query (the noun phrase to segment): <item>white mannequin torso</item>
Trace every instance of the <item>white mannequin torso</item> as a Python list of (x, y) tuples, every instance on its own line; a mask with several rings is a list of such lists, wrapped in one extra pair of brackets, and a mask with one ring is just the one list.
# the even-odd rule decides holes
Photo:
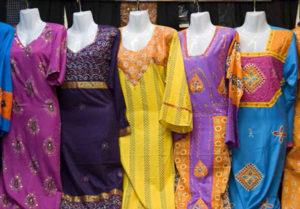
[(40, 16), (39, 11), (36, 7), (32, 9), (25, 9), (20, 11), (20, 21), (16, 27), (17, 29), (17, 34), (18, 38), (23, 46), (26, 46), (32, 42), (40, 36), (44, 29), (46, 25), (46, 23), (41, 20)]
[(264, 11), (260, 11), (262, 12), (247, 12), (246, 15), (244, 24), (241, 27), (237, 28), (240, 38), (240, 43), (241, 51), (244, 52), (263, 52), (267, 49), (266, 48), (269, 37), (271, 29), (267, 22), (266, 17), (266, 15)]
[(186, 32), (187, 46), (188, 54), (191, 56), (195, 56), (203, 54), (209, 46), (214, 36), (216, 30), (216, 26), (214, 26), (211, 22), (210, 16), (208, 12), (197, 12), (199, 13), (195, 13), (191, 14), (191, 22), (189, 27)]
[(155, 26), (151, 23), (147, 9), (142, 11), (134, 11), (130, 12), (128, 24), (122, 30), (122, 43), (125, 48), (129, 50), (136, 51), (137, 51), (145, 47), (150, 42)]
[(86, 11), (84, 12), (78, 12), (73, 14), (73, 23), (72, 27), (68, 29), (67, 34), (67, 45), (70, 50), (76, 53), (94, 42), (97, 35), (98, 29), (98, 25), (94, 22), (93, 17), (91, 11)]

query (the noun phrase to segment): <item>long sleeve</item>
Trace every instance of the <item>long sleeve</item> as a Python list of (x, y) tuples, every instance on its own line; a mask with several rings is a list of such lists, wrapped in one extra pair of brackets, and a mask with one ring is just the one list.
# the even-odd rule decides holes
[(228, 146), (233, 147), (239, 147), (237, 128), (237, 114), (240, 101), (243, 94), (243, 82), (241, 62), (241, 58), (239, 46), (239, 37), (237, 32), (234, 38), (229, 49), (226, 65), (226, 73), (228, 92), (228, 105), (227, 120), (226, 129), (225, 142)]
[(287, 121), (288, 125), (287, 136), (288, 147), (289, 147), (293, 146), (293, 142), (292, 138), (293, 132), (294, 114), (295, 104), (295, 100), (297, 92), (298, 67), (297, 58), (297, 54), (295, 36), (293, 33), (293, 36), (285, 62), (283, 72), (284, 79), (285, 81), (282, 87), (283, 93), (285, 97), (286, 102), (288, 119)]
[(61, 25), (61, 29), (56, 31), (55, 35), (53, 30), (52, 32), (53, 36), (54, 36), (52, 42), (52, 50), (49, 62), (49, 67), (47, 73), (47, 79), (50, 85), (59, 85), (63, 82), (65, 74), (66, 66), (66, 29), (62, 26)]
[(116, 29), (115, 35), (116, 34), (112, 49), (112, 54), (111, 58), (110, 71), (108, 82), (108, 85), (111, 91), (114, 98), (114, 102), (118, 119), (119, 123), (119, 134), (120, 136), (124, 136), (130, 134), (130, 129), (129, 124), (126, 117), (126, 107), (123, 94), (120, 83), (117, 66), (117, 57), (119, 48), (120, 40), (120, 31)]
[(12, 80), (11, 75), (10, 56), (10, 52), (14, 35), (14, 29), (11, 27), (9, 27), (8, 30), (4, 36), (3, 43), (1, 43), (1, 47), (0, 52), (1, 56), (3, 56), (2, 61), (4, 61), (0, 64), (1, 84), (1, 100), (0, 111), (1, 115), (0, 132), (0, 137), (1, 137), (10, 130), (10, 122), (12, 106)]
[(183, 60), (178, 36), (176, 32), (174, 32), (170, 46), (168, 59), (166, 73), (165, 88), (161, 110), (160, 115), (160, 123), (174, 132), (179, 133), (186, 133), (192, 131), (193, 127), (192, 116), (192, 110), (188, 88), (186, 77), (185, 73)]

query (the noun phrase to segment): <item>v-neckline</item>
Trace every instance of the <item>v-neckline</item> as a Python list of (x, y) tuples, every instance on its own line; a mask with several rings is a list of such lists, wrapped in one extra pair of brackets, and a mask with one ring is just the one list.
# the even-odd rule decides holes
[[(152, 32), (151, 37), (148, 42), (145, 46), (138, 50), (132, 50), (127, 48), (123, 45), (123, 41), (121, 37), (121, 41), (120, 46), (121, 47), (126, 51), (128, 51), (132, 53), (139, 53), (148, 48), (148, 47), (151, 43), (153, 40), (154, 39), (157, 28), (157, 25), (154, 24), (154, 28)], [(123, 28), (119, 29), (121, 30), (122, 33)]]
[(45, 21), (45, 25), (42, 31), (39, 35), (40, 36), (38, 36), (26, 45), (27, 46), (23, 45), (23, 44), (20, 39), (18, 35), (17, 24), (15, 27), (15, 38), (17, 39), (19, 47), (20, 45), (21, 47), (22, 48), (26, 48), (30, 46), (35, 42), (41, 38), (45, 32), (48, 27), (48, 23), (46, 22)]
[(198, 55), (189, 55), (187, 45), (187, 30), (185, 30), (183, 31), (184, 41), (184, 48), (185, 54), (187, 58), (197, 57), (201, 57), (206, 56), (210, 49), (216, 37), (219, 27), (220, 26), (216, 26), (213, 37), (212, 38), (210, 41), (209, 45), (206, 48), (204, 52)]
[(99, 34), (99, 29), (100, 31), (99, 27), (100, 26), (98, 26), (96, 34), (94, 38), (93, 42), (92, 42), (81, 49), (80, 50), (76, 52), (71, 49), (67, 46), (67, 50), (71, 52), (73, 54), (78, 54), (84, 50), (88, 48), (94, 44), (95, 44), (96, 40), (97, 41)]

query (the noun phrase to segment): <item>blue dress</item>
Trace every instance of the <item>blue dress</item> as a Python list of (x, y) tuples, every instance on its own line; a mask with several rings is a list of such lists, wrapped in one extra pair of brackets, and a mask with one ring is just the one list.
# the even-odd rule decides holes
[(231, 208), (238, 209), (256, 209), (261, 208), (266, 209), (271, 208), (276, 209), (280, 209), (280, 202), (278, 196), (278, 191), (281, 181), (287, 146), (292, 146), (292, 138), (294, 107), (294, 102), (296, 95), (297, 71), (297, 54), (296, 50), (295, 37), (292, 32), (281, 28), (271, 27), (268, 43), (265, 51), (258, 53), (241, 53), (242, 58), (243, 78), (245, 87), (238, 115), (238, 126), (240, 147), (232, 149), (232, 167), (229, 185), (229, 191)]
[(6, 133), (9, 131), (10, 125), (10, 120), (12, 105), (12, 81), (11, 77), (10, 56), (10, 51), (12, 44), (12, 43), (14, 36), (14, 28), (6, 24), (0, 22), (0, 103), (1, 101), (0, 110), (0, 137), (1, 137)]

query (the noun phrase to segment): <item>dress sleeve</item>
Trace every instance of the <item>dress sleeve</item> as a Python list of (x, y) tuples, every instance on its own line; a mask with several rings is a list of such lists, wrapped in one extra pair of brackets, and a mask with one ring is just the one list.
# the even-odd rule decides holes
[(47, 74), (47, 79), (50, 85), (59, 85), (63, 82), (66, 68), (66, 30), (62, 25), (60, 29), (55, 32), (57, 33), (53, 35), (52, 46), (48, 69)]
[(3, 42), (1, 44), (0, 53), (3, 57), (2, 62), (0, 65), (1, 77), (1, 99), (0, 110), (1, 116), (0, 133), (0, 137), (4, 136), (8, 131), (9, 133), (10, 126), (10, 122), (12, 106), (12, 80), (11, 75), (10, 56), (10, 52), (14, 35), (14, 29), (10, 27), (9, 28), (8, 30), (4, 36)]
[(160, 123), (172, 131), (178, 133), (186, 133), (192, 131), (193, 127), (192, 116), (192, 110), (188, 88), (186, 77), (185, 73), (183, 60), (178, 36), (176, 32), (174, 32), (171, 42), (169, 50), (169, 54), (167, 64), (166, 74), (165, 87), (161, 110), (160, 111)]
[(288, 122), (287, 129), (288, 127), (287, 134), (287, 142), (288, 142), (287, 146), (292, 148), (293, 144), (292, 136), (293, 132), (294, 114), (295, 104), (295, 100), (297, 92), (298, 67), (297, 58), (297, 54), (295, 36), (293, 33), (293, 36), (285, 62), (283, 72), (283, 76), (285, 81), (283, 87), (282, 85), (283, 95), (284, 93), (287, 109), (287, 113), (288, 117), (287, 124)]
[(117, 66), (117, 57), (119, 48), (120, 40), (120, 31), (116, 29), (116, 34), (114, 42), (112, 48), (110, 68), (109, 78), (107, 83), (112, 93), (114, 100), (114, 102), (118, 119), (119, 123), (119, 136), (124, 136), (130, 134), (130, 129), (129, 124), (126, 117), (126, 107), (123, 94), (120, 83), (118, 71)]
[(241, 58), (239, 45), (239, 36), (237, 32), (236, 33), (229, 49), (227, 57), (226, 66), (226, 76), (227, 82), (226, 80), (228, 91), (228, 107), (227, 118), (226, 129), (225, 142), (228, 146), (233, 147), (238, 147), (239, 145), (237, 129), (237, 115), (238, 109), (243, 92), (243, 80), (242, 73)]

